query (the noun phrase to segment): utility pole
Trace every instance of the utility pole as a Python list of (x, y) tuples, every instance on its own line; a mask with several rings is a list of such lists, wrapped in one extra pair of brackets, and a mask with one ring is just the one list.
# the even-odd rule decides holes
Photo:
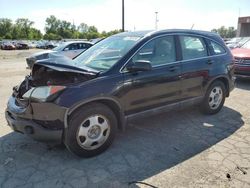
[(155, 30), (159, 29), (158, 28), (158, 21), (159, 23), (158, 16), (158, 12), (155, 12)]
[(122, 29), (123, 33), (125, 30), (125, 26), (123, 25), (125, 25), (124, 16), (124, 0), (122, 0)]

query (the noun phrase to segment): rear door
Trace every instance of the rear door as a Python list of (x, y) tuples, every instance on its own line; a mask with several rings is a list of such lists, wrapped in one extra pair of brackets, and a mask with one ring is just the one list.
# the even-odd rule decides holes
[(170, 35), (156, 38), (150, 41), (139, 50), (133, 57), (129, 62), (129, 64), (139, 60), (146, 60), (150, 62), (152, 66), (152, 70), (133, 73), (124, 70), (124, 91), (126, 92), (124, 95), (124, 101), (126, 101), (126, 114), (134, 113), (157, 107), (176, 102), (180, 99), (180, 78), (179, 78), (181, 71), (180, 66), (180, 62), (176, 62), (176, 54), (175, 37)]
[(204, 93), (203, 88), (204, 84), (209, 78), (209, 72), (213, 63), (213, 60), (209, 58), (209, 56), (207, 46), (205, 41), (202, 37), (193, 35), (179, 35), (179, 45), (182, 53), (181, 70), (181, 82), (182, 94), (181, 99), (185, 99), (202, 96)]

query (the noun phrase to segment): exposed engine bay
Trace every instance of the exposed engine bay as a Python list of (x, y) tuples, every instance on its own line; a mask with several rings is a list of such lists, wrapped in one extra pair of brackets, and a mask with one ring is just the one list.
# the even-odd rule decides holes
[(55, 85), (66, 86), (70, 84), (74, 84), (87, 81), (88, 80), (95, 78), (97, 74), (80, 71), (65, 69), (60, 70), (52, 68), (50, 66), (38, 64), (35, 64), (30, 75), (25, 77), (25, 79), (20, 85), (13, 88), (13, 95), (17, 98), (22, 99), (22, 96), (29, 90), (34, 87), (45, 86), (50, 86)]
[(51, 68), (39, 65), (36, 66), (35, 65), (32, 71), (32, 86), (34, 87), (52, 85), (59, 85), (57, 84), (63, 85), (72, 84), (86, 81), (94, 77), (81, 73), (74, 72), (62, 71), (55, 70)]

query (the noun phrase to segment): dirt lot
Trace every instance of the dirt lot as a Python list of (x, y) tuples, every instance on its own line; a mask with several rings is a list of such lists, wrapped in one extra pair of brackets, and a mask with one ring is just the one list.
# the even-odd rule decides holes
[(11, 93), (11, 88), (23, 79), (25, 74), (30, 73), (26, 68), (25, 58), (36, 50), (27, 51), (0, 51), (0, 177), (0, 187), (76, 187), (176, 187), (250, 187), (250, 80), (237, 81), (237, 86), (226, 101), (225, 106), (220, 113), (212, 116), (202, 115), (197, 108), (188, 109), (176, 112), (171, 112), (144, 119), (139, 119), (130, 123), (128, 129), (123, 133), (118, 133), (115, 142), (108, 151), (96, 157), (88, 159), (80, 159), (61, 147), (50, 147), (45, 144), (34, 141), (23, 135), (11, 131), (7, 126), (4, 116), (4, 111), (8, 97)]

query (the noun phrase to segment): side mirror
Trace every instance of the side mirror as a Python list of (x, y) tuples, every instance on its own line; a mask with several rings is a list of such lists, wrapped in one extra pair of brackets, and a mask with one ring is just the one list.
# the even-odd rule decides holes
[(148, 71), (152, 70), (152, 67), (150, 61), (142, 60), (137, 60), (139, 61), (135, 61), (134, 63), (131, 63), (126, 67), (129, 72), (133, 72), (144, 71)]
[(69, 48), (67, 46), (66, 49), (65, 47), (63, 51), (69, 51)]

